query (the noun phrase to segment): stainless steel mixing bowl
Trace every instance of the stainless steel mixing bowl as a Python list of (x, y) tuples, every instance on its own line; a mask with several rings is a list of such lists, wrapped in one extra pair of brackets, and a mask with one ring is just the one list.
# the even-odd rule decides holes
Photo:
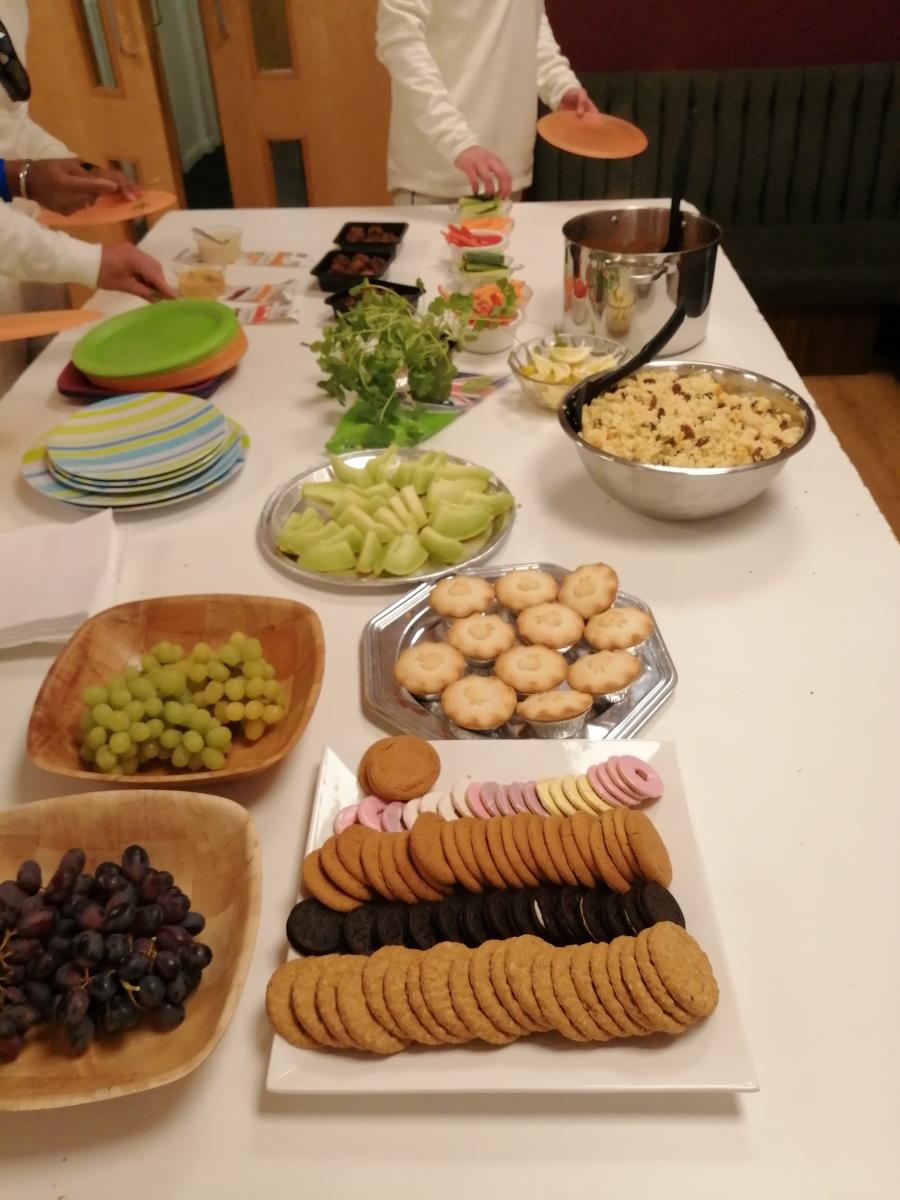
[(697, 345), (706, 334), (717, 251), (722, 231), (714, 221), (693, 213), (683, 213), (684, 242), (681, 252), (662, 253), (668, 234), (668, 207), (632, 205), (595, 210), (572, 218), (562, 227), (565, 240), (564, 295), (565, 326), (571, 331), (607, 337), (624, 343), (632, 352), (641, 348), (664, 324), (680, 301), (685, 306), (688, 317), (666, 347), (667, 353), (680, 353)]
[(791, 389), (764, 376), (733, 367), (674, 359), (658, 359), (646, 365), (642, 371), (675, 369), (679, 376), (709, 371), (722, 387), (731, 392), (748, 392), (767, 396), (777, 408), (802, 423), (803, 432), (796, 444), (772, 458), (741, 466), (701, 468), (651, 465), (628, 460), (608, 453), (585, 442), (573, 424), (570, 404), (564, 402), (559, 411), (560, 424), (575, 446), (582, 463), (590, 476), (605, 492), (624, 505), (648, 516), (672, 520), (688, 520), (716, 516), (740, 507), (756, 497), (772, 483), (788, 461), (808, 444), (815, 430), (815, 415), (806, 401)]

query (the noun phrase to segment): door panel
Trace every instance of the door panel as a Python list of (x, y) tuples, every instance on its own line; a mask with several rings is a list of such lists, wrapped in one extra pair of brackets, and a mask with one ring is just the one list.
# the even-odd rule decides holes
[(304, 195), (310, 204), (386, 203), (386, 151), (390, 98), (388, 75), (374, 57), (376, 0), (200, 0), (200, 4), (235, 204), (238, 208), (296, 203)]
[[(174, 192), (184, 204), (180, 168), (164, 87), (160, 79), (150, 5), (139, 0), (29, 0), (30, 24), (28, 67), (34, 93), (29, 108), (34, 119), (66, 143), (78, 156), (101, 165), (131, 163), (138, 181), (147, 186)], [(106, 241), (121, 238), (121, 229), (114, 226), (111, 234), (102, 238)]]

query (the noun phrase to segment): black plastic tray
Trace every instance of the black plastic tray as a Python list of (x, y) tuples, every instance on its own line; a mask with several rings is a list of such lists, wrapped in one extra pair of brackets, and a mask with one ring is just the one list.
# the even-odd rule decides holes
[[(397, 252), (409, 227), (408, 223), (402, 222), (383, 222), (368, 220), (347, 221), (339, 231), (334, 240), (345, 252), (349, 250), (361, 250), (365, 253), (373, 253), (383, 248), (392, 249)], [(378, 224), (385, 231), (395, 234), (398, 240), (394, 243), (364, 242), (351, 242), (347, 240), (347, 233), (352, 226), (370, 226)]]
[[(332, 263), (337, 256), (349, 253), (339, 248), (328, 251), (312, 269), (311, 274), (317, 278), (320, 286), (325, 292), (334, 292), (346, 290), (365, 279), (376, 279), (382, 276), (395, 256), (396, 246), (391, 246), (377, 250), (377, 255), (385, 260), (385, 265), (379, 273), (374, 275), (351, 275), (341, 272), (335, 272), (330, 269)], [(353, 250), (372, 256), (373, 251), (356, 246)]]
[[(392, 291), (405, 298), (413, 309), (417, 309), (419, 300), (424, 291), (417, 286), (378, 279), (373, 281), (376, 286)], [(347, 298), (352, 288), (358, 285), (354, 284), (325, 297), (325, 303), (330, 306), (335, 314), (345, 310)]]

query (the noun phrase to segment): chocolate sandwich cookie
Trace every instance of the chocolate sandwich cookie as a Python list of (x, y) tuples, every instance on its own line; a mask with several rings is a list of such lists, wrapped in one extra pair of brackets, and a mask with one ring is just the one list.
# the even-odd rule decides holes
[(435, 927), (440, 941), (465, 942), (462, 923), (463, 899), (455, 894), (445, 898), (435, 905), (434, 918)]
[(619, 897), (620, 907), (624, 922), (630, 934), (636, 936), (647, 924), (639, 903), (639, 888), (634, 888)]
[(378, 911), (376, 926), (377, 939), (381, 946), (405, 946), (406, 938), (405, 913), (405, 906), (398, 904), (391, 904), (381, 907)]
[(509, 915), (516, 934), (521, 935), (541, 936), (541, 930), (534, 911), (534, 905), (535, 889), (522, 889), (510, 894)]
[(613, 936), (605, 923), (603, 901), (609, 893), (596, 889), (583, 893), (580, 902), (580, 913), (582, 921), (589, 936), (596, 943), (605, 943), (610, 941)]
[(575, 887), (562, 888), (559, 894), (559, 920), (567, 939), (567, 944), (572, 945), (582, 944), (586, 939), (586, 931), (581, 919), (580, 904), (584, 889)]
[(610, 892), (601, 899), (601, 911), (603, 915), (603, 922), (610, 934), (610, 940), (620, 936), (632, 936), (631, 932), (624, 917), (621, 906), (621, 894), (614, 892)]
[(656, 883), (648, 883), (637, 891), (637, 904), (645, 920), (645, 926), (649, 926), (662, 921), (669, 921), (684, 928), (686, 924), (683, 912), (675, 898), (665, 887)]
[(491, 892), (484, 898), (484, 914), (487, 925), (493, 936), (502, 941), (515, 936), (516, 931), (513, 926), (509, 910), (509, 902), (505, 892)]
[(381, 945), (377, 931), (380, 908), (374, 905), (362, 905), (345, 916), (343, 923), (343, 936), (347, 949), (353, 954), (370, 955)]
[(465, 941), (471, 948), (476, 948), (492, 936), (488, 928), (484, 912), (484, 897), (480, 895), (474, 896), (463, 898), (462, 907), (462, 929)]
[(559, 890), (551, 888), (541, 888), (536, 891), (534, 898), (534, 907), (541, 930), (540, 936), (545, 940), (559, 946), (566, 944), (566, 934), (561, 924), (559, 916)]
[(438, 937), (433, 920), (435, 905), (430, 902), (421, 902), (407, 910), (408, 943), (411, 948), (423, 950), (429, 949), (437, 943)]
[(291, 911), (286, 924), (287, 937), (292, 947), (300, 953), (307, 955), (321, 955), (337, 952), (340, 946), (344, 915), (334, 911), (315, 899), (305, 899), (296, 904)]

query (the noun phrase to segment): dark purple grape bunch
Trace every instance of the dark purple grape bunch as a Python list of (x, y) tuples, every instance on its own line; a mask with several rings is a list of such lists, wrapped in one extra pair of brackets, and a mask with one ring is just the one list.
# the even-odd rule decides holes
[(190, 908), (190, 899), (176, 886), (171, 873), (151, 867), (145, 848), (133, 844), (123, 852), (120, 863), (101, 862), (92, 873), (85, 873), (86, 854), (80, 849), (67, 850), (46, 886), (38, 862), (22, 862), (15, 879), (0, 883), (0, 1064), (15, 1060), (24, 1047), (27, 1031), (47, 1022), (59, 1026), (72, 1053), (84, 1053), (96, 1035), (121, 1035), (147, 1016), (159, 1031), (174, 1029), (184, 1020), (186, 999), (199, 985), (213, 954), (206, 944), (195, 940), (205, 928), (205, 918)]

